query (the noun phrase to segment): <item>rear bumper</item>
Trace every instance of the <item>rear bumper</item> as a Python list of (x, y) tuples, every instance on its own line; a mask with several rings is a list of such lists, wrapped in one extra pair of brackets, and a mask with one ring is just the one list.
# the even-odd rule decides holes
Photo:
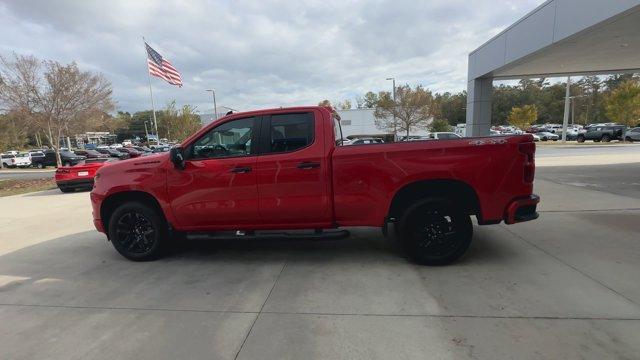
[(531, 196), (515, 199), (507, 207), (505, 213), (504, 220), (506, 224), (512, 224), (529, 221), (537, 219), (539, 215), (536, 210), (537, 209), (537, 205), (540, 201), (540, 196), (533, 194)]
[(66, 180), (56, 180), (56, 183), (59, 188), (80, 189), (91, 189), (93, 186), (93, 178), (88, 179)]

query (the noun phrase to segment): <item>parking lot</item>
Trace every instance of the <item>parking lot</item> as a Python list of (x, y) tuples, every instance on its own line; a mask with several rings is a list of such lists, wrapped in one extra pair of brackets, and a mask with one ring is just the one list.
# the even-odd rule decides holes
[(576, 166), (568, 157), (566, 167), (544, 166), (547, 157), (590, 156), (571, 151), (553, 156), (554, 150), (541, 150), (535, 190), (542, 198), (540, 220), (520, 225), (476, 227), (472, 248), (462, 260), (449, 267), (422, 267), (408, 263), (391, 241), (384, 239), (379, 230), (353, 229), (351, 238), (338, 241), (276, 241), (188, 242), (172, 255), (152, 263), (126, 262), (92, 226), (88, 192), (62, 194), (57, 190), (0, 198), (0, 347), (4, 358), (98, 359), (103, 358), (172, 359), (181, 358), (248, 359), (408, 359), (413, 358), (458, 359), (544, 358), (549, 359), (607, 358), (632, 359), (640, 355), (640, 244), (637, 237), (640, 232), (640, 163)]

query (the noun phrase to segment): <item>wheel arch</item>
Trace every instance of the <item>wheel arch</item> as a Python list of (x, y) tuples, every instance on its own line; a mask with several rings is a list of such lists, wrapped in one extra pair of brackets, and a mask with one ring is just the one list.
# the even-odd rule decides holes
[(463, 181), (450, 179), (436, 179), (432, 180), (420, 180), (405, 185), (396, 192), (390, 204), (388, 212), (388, 219), (392, 219), (399, 220), (405, 210), (415, 203), (430, 197), (447, 198), (462, 206), (469, 215), (476, 215), (480, 221), (481, 215), (481, 208), (479, 198), (475, 190), (470, 185)]
[(166, 217), (157, 199), (152, 195), (147, 192), (136, 190), (129, 190), (127, 191), (118, 192), (109, 196), (103, 200), (100, 209), (100, 217), (103, 223), (104, 229), (109, 229), (109, 221), (111, 216), (118, 206), (128, 202), (139, 202), (149, 206), (158, 211), (161, 217), (166, 221)]

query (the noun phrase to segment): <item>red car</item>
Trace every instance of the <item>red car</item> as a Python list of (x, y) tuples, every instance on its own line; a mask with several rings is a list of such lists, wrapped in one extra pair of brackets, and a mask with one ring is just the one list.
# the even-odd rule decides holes
[(90, 159), (73, 166), (63, 166), (57, 168), (54, 177), (57, 185), (60, 190), (65, 193), (74, 191), (80, 189), (90, 190), (93, 186), (96, 171), (109, 162), (109, 158), (100, 158), (98, 159)]
[(173, 235), (217, 237), (254, 237), (283, 236), (316, 238), (347, 236), (348, 232), (336, 228), (352, 226), (379, 227), (386, 234), (390, 223), (409, 257), (420, 264), (439, 265), (451, 263), (465, 253), (472, 239), (471, 215), (476, 217), (480, 225), (529, 221), (538, 218), (536, 207), (540, 197), (533, 195), (535, 145), (531, 135), (507, 136), (341, 146), (342, 134), (338, 118), (326, 107), (312, 106), (231, 114), (203, 128), (167, 153), (122, 161), (99, 169), (91, 195), (95, 228), (106, 234), (118, 252), (128, 259), (139, 261), (155, 259), (163, 253)]

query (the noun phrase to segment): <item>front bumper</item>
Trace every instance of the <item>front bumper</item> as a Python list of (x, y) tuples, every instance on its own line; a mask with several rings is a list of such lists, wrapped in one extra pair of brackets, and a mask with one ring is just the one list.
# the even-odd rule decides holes
[(534, 220), (538, 218), (537, 205), (540, 201), (540, 196), (533, 194), (531, 196), (515, 199), (506, 208), (504, 220), (506, 224), (512, 224)]

